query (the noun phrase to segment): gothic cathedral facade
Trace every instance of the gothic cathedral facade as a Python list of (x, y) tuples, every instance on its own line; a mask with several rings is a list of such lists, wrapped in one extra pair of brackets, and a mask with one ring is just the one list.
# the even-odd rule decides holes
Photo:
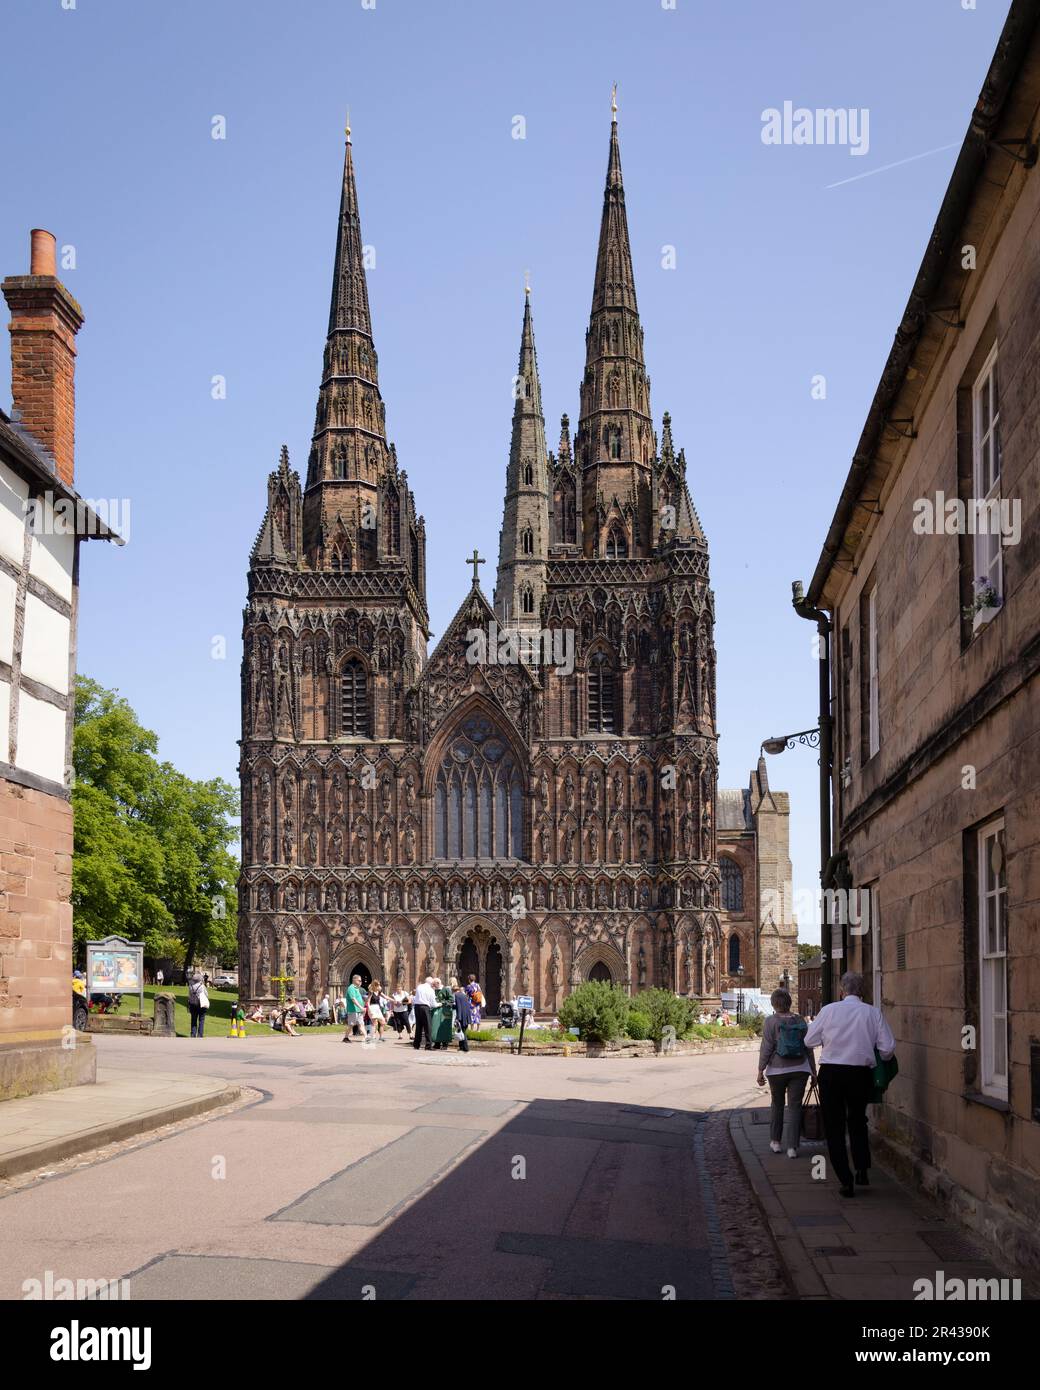
[(708, 1000), (719, 998), (724, 970), (716, 812), (718, 804), (714, 616), (707, 543), (688, 491), (684, 453), (673, 446), (670, 417), (653, 429), (614, 115), (576, 433), (564, 415), (557, 453), (547, 450), (529, 294), (525, 300), (494, 603), (488, 603), (477, 576), (438, 645), (428, 654), (425, 528), (387, 432), (368, 302), (352, 148), (348, 131), (328, 336), (305, 486), (283, 453), (268, 481), (268, 505), (250, 560), (242, 668), (240, 990), (245, 999), (268, 999), (289, 976), (300, 993), (339, 992), (353, 973), (408, 987), (427, 974), (477, 974), (492, 1010), (503, 995), (532, 994), (538, 1012), (552, 1013), (577, 982), (600, 977), (632, 990), (658, 985)]

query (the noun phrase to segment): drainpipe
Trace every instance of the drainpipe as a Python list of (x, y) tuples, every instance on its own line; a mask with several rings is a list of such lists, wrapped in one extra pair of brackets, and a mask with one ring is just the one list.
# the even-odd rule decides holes
[(805, 597), (802, 581), (792, 583), (792, 604), (799, 617), (816, 623), (820, 641), (819, 666), (819, 752), (820, 883), (821, 889), (821, 1005), (833, 1002), (833, 981), (830, 963), (831, 941), (828, 902), (826, 891), (829, 881), (831, 853), (831, 783), (833, 759), (833, 724), (830, 704), (831, 696), (830, 643), (832, 624), (826, 613), (812, 606)]

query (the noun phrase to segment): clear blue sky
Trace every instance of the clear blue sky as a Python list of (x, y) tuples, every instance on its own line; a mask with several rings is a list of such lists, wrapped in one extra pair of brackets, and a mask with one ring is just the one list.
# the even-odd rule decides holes
[[(817, 677), (809, 627), (790, 610), (790, 580), (809, 578), (1008, 6), (1008, 0), (874, 0), (869, 6), (849, 0), (678, 0), (674, 11), (650, 0), (377, 0), (372, 10), (357, 0), (76, 0), (5, 0), (0, 136), (3, 173), (0, 273), (25, 272), (29, 228), (43, 225), (77, 250), (77, 268), (63, 277), (86, 311), (78, 365), (77, 484), (84, 495), (132, 500), (131, 544), (122, 550), (88, 544), (81, 571), (80, 670), (123, 692), (160, 738), (160, 753), (194, 776), (236, 779), (241, 621), (247, 560), (281, 442), (304, 470), (324, 344), (347, 104), (351, 110), (363, 229), (378, 258), (369, 285), (388, 427), (428, 525), (428, 597), (435, 634), (441, 633), (468, 587), (463, 557), (476, 544), (494, 565), (502, 504), (525, 269), (529, 269), (550, 448), (563, 410), (575, 421), (608, 145), (610, 83), (619, 81), (620, 133), (636, 277), (656, 424), (668, 408), (709, 544), (717, 604), (718, 704), (723, 785), (744, 785), (763, 738), (815, 723)], [(870, 149), (763, 145), (761, 112), (790, 100), (797, 106), (869, 108)], [(770, 759), (772, 785), (790, 791), (796, 891), (817, 886), (817, 767), (810, 751)], [(212, 116), (227, 117), (227, 141), (210, 139)], [(227, 400), (211, 400), (212, 375), (227, 377)], [(826, 375), (827, 400), (811, 399), (811, 377)], [(676, 246), (677, 269), (661, 269), (663, 245)], [(511, 139), (513, 116), (526, 117), (526, 140)], [(212, 659), (212, 638), (227, 637), (227, 659)]]

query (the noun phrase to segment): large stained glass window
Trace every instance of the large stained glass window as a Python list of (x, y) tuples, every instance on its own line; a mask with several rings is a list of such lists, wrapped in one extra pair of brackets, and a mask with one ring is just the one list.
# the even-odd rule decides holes
[(437, 859), (522, 859), (524, 843), (524, 799), (522, 779), (508, 746), (490, 719), (476, 714), (462, 722), (450, 742), (436, 779), (434, 802), (434, 852)]

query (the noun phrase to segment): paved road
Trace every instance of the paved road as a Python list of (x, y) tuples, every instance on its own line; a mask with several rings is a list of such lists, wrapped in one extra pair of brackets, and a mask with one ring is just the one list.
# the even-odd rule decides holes
[(731, 1271), (719, 1227), (703, 1144), (705, 1112), (757, 1100), (749, 1054), (605, 1060), (415, 1053), (404, 1043), (345, 1047), (333, 1034), (268, 1040), (97, 1038), (101, 1076), (148, 1065), (158, 1072), (203, 1073), (231, 1078), (264, 1093), (257, 1102), (0, 1198), (0, 1298), (19, 1298), (26, 1278), (128, 1279), (132, 1299), (534, 1298), (732, 1298)]

